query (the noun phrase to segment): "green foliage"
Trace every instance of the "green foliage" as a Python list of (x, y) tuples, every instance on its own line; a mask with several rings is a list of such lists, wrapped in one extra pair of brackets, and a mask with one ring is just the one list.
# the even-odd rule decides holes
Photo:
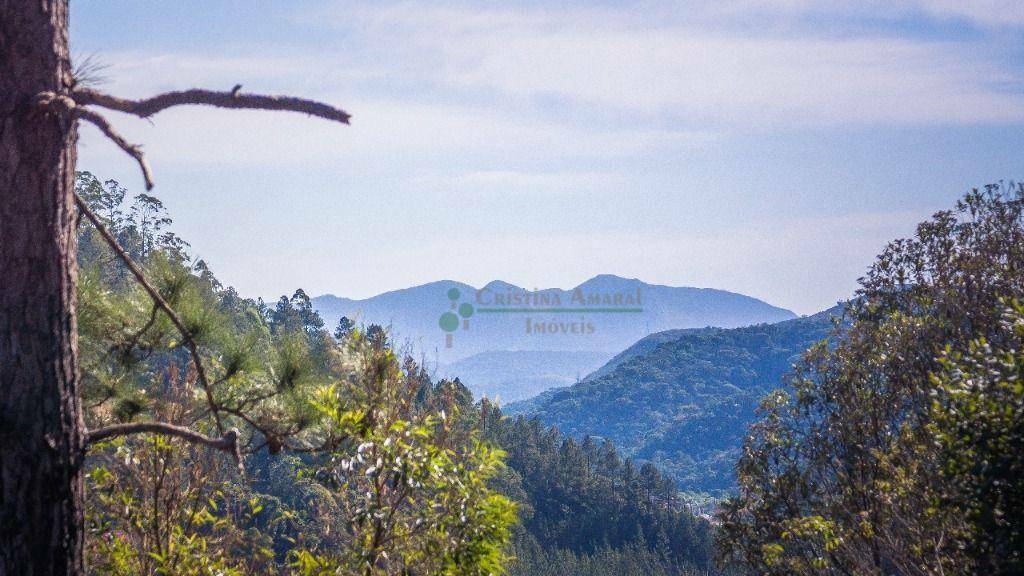
[(1024, 491), (1019, 465), (1021, 445), (1016, 349), (1019, 336), (1006, 320), (1004, 299), (1024, 296), (1024, 187), (991, 186), (968, 194), (953, 211), (941, 212), (918, 227), (915, 238), (891, 242), (862, 280), (862, 288), (849, 311), (849, 324), (840, 327), (831, 345), (820, 344), (809, 350), (789, 386), (765, 399), (737, 466), (739, 493), (722, 507), (720, 539), (723, 557), (765, 574), (1018, 574), (1021, 515), (1016, 495)]
[(77, 188), (175, 311), (198, 347), (206, 385), (179, 331), (136, 283), (89, 223), (80, 225), (80, 351), (87, 424), (90, 429), (131, 421), (161, 421), (216, 437), (237, 427), (246, 470), (242, 475), (230, 456), (173, 436), (142, 434), (116, 438), (92, 447), (87, 462), (87, 558), (93, 574), (243, 575), (292, 572), (302, 574), (399, 574), (414, 569), (421, 574), (498, 574), (503, 572), (516, 507), (490, 486), (503, 469), (504, 453), (482, 439), (459, 405), (469, 393), (456, 382), (433, 385), (415, 362), (399, 363), (379, 326), (364, 336), (350, 326), (341, 343), (330, 336), (303, 290), (278, 301), (273, 309), (222, 286), (204, 262), (190, 263), (186, 244), (169, 231), (170, 222), (158, 198), (140, 194), (126, 210), (124, 188), (82, 173)]
[[(137, 210), (123, 208), (126, 190), (82, 174), (79, 189), (131, 253), (194, 334), (223, 426), (241, 429), (245, 471), (241, 476), (230, 456), (168, 436), (141, 435), (117, 438), (93, 447), (87, 461), (87, 558), (94, 574), (471, 574), (572, 574), (696, 574), (710, 571), (711, 526), (690, 513), (671, 480), (653, 467), (622, 460), (610, 442), (567, 439), (532, 420), (504, 418), (491, 404), (473, 405), (472, 394), (459, 380), (434, 382), (417, 362), (397, 357), (383, 328), (342, 323), (333, 339), (301, 290), (269, 307), (222, 285), (203, 261), (193, 263), (168, 230), (171, 223), (155, 198), (145, 197)], [(217, 437), (217, 422), (180, 333), (131, 278), (89, 224), (81, 224), (80, 343), (89, 428), (122, 422), (157, 420), (181, 425)]]
[(534, 541), (518, 541), (515, 551), (517, 559), (510, 569), (512, 574), (527, 576), (682, 576), (686, 575), (705, 576), (711, 572), (690, 567), (673, 567), (658, 550), (653, 549), (644, 542), (634, 542), (618, 548), (604, 546), (595, 552), (579, 554), (564, 548), (548, 549), (539, 545)]
[[(516, 511), (510, 500), (493, 492), (488, 482), (502, 470), (503, 452), (480, 440), (475, 430), (458, 425), (459, 406), (453, 397), (441, 398), (437, 408), (417, 402), (423, 379), (406, 377), (391, 349), (379, 347), (359, 333), (353, 333), (342, 362), (349, 375), (318, 389), (314, 405), (334, 437), (345, 438), (342, 448), (314, 469), (317, 478), (331, 489), (335, 500), (345, 512), (346, 521), (335, 538), (341, 553), (324, 550), (318, 555), (300, 554), (293, 559), (297, 566), (336, 565), (359, 566), (382, 574), (405, 573), (414, 568), (430, 574), (497, 574), (503, 572), (506, 546)], [(440, 383), (435, 393), (442, 395), (447, 383)]]
[(131, 576), (141, 574), (214, 576), (265, 573), (273, 569), (273, 554), (268, 536), (258, 528), (262, 507), (259, 497), (232, 482), (230, 468), (209, 454), (177, 440), (154, 436), (142, 441), (127, 441), (123, 438), (108, 444), (100, 454), (93, 457), (87, 477), (87, 549), (92, 573)]
[(972, 341), (964, 352), (947, 350), (941, 359), (941, 369), (934, 377), (935, 391), (932, 412), (934, 434), (939, 444), (943, 472), (951, 487), (941, 504), (966, 512), (969, 523), (964, 540), (971, 555), (982, 561), (980, 565), (989, 573), (1024, 573), (1024, 485), (1024, 305), (1015, 300), (1008, 308), (994, 345), (984, 338)]
[(621, 459), (611, 442), (596, 442), (589, 437), (580, 442), (543, 427), (537, 419), (502, 417), (500, 410), (484, 401), (480, 410), (481, 427), (485, 434), (507, 450), (509, 473), (500, 479), (499, 488), (517, 501), (521, 511), (522, 528), (516, 532), (514, 554), (517, 558), (510, 566), (511, 574), (674, 574), (703, 573), (711, 568), (711, 527), (707, 522), (695, 518), (679, 498), (674, 482), (648, 463), (636, 470), (632, 461)]

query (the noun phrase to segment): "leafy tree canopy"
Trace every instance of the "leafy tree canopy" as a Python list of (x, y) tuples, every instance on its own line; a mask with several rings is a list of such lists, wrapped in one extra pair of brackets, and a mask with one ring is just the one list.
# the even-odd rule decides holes
[(1020, 417), (1024, 402), (1020, 381), (1020, 306), (1012, 301), (1024, 296), (1024, 187), (994, 185), (968, 193), (956, 206), (919, 225), (915, 237), (891, 242), (861, 281), (862, 288), (832, 346), (820, 344), (807, 353), (790, 385), (763, 401), (761, 417), (746, 442), (738, 467), (739, 494), (723, 508), (721, 542), (723, 555), (764, 574), (1017, 574), (1022, 572), (1020, 494), (1024, 492), (1020, 458), (1024, 448)]

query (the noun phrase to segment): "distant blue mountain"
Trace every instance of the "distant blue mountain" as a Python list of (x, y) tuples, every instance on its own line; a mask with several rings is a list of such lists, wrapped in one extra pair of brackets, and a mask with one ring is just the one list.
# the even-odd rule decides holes
[[(314, 306), (331, 329), (343, 315), (363, 325), (375, 323), (389, 328), (393, 340), (406, 351), (438, 369), (452, 365), (464, 369), (463, 382), (479, 395), (501, 396), (507, 402), (540, 392), (544, 387), (570, 384), (631, 344), (652, 333), (673, 329), (712, 327), (728, 328), (795, 318), (794, 313), (751, 297), (722, 290), (655, 285), (612, 275), (599, 275), (571, 289), (526, 289), (497, 279), (480, 288), (449, 280), (388, 292), (361, 301), (326, 294), (312, 299)], [(474, 312), (469, 318), (459, 318), (449, 347), (439, 321), (444, 313), (458, 314), (464, 304)], [(543, 356), (487, 354), (468, 364), (454, 364), (475, 355), (496, 352), (546, 352)]]
[[(479, 289), (463, 283), (445, 280), (385, 293), (363, 300), (324, 295), (313, 298), (313, 304), (329, 327), (333, 327), (341, 316), (347, 316), (362, 324), (376, 323), (389, 327), (398, 342), (411, 344), (418, 352), (431, 356), (437, 349), (443, 360), (452, 361), (485, 351), (503, 350), (588, 351), (614, 354), (648, 334), (670, 329), (712, 326), (735, 327), (794, 318), (794, 313), (751, 297), (722, 290), (654, 285), (612, 275), (599, 275), (569, 290), (553, 288), (538, 290), (525, 289), (506, 282), (494, 281)], [(445, 333), (439, 326), (440, 315), (452, 309), (448, 294), (454, 288), (459, 294), (456, 304), (468, 303), (477, 308), (500, 308), (525, 310), (521, 312), (475, 313), (468, 321), (468, 326), (454, 331), (452, 348), (445, 349)], [(643, 312), (588, 312), (595, 308), (641, 308)], [(541, 333), (526, 330), (528, 320), (534, 324), (543, 324), (554, 330)], [(590, 324), (594, 329), (588, 333), (573, 333), (570, 324)], [(579, 295), (595, 300), (588, 305), (580, 305)], [(518, 296), (532, 301), (526, 304), (510, 303)], [(638, 295), (639, 303), (629, 304), (623, 298)], [(558, 313), (544, 312), (553, 307), (571, 309)]]

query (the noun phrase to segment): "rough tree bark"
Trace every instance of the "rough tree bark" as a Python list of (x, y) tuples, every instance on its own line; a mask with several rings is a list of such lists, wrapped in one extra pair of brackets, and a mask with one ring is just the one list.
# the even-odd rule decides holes
[[(76, 123), (79, 119), (92, 123), (139, 163), (148, 190), (153, 182), (140, 148), (125, 141), (93, 106), (115, 110), (145, 118), (176, 105), (204, 105), (222, 108), (294, 111), (347, 125), (349, 113), (324, 103), (294, 97), (241, 93), (239, 85), (227, 92), (196, 89), (164, 93), (144, 100), (127, 100), (74, 84), (68, 48), (68, 0), (0, 0), (0, 575), (79, 575), (83, 573), (83, 493), (82, 466), (88, 440), (138, 433), (169, 434), (239, 455), (238, 430), (222, 428), (218, 406), (205, 378), (197, 346), (176, 315), (108, 233), (104, 237), (181, 332), (189, 348), (222, 437), (213, 439), (166, 423), (132, 423), (89, 432), (85, 429), (79, 395), (76, 308), (76, 216), (74, 191)], [(83, 203), (80, 210), (103, 232), (103, 227)], [(231, 412), (265, 436), (269, 434), (241, 414)]]
[(0, 576), (78, 574), (83, 572), (82, 547), (82, 457), (84, 429), (78, 392), (76, 305), (76, 243), (73, 193), (76, 129), (74, 119), (43, 110), (34, 103), (38, 93), (68, 93), (73, 85), (68, 46), (68, 0), (0, 0)]

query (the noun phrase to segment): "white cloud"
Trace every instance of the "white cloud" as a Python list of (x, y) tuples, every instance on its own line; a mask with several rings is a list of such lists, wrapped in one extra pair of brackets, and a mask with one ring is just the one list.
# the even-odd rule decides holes
[[(993, 55), (975, 44), (905, 39), (879, 33), (831, 39), (813, 30), (794, 29), (792, 24), (779, 30), (736, 29), (698, 9), (692, 21), (686, 7), (665, 22), (644, 21), (625, 10), (613, 14), (605, 10), (487, 10), (405, 4), (345, 13), (346, 26), (358, 20), (362, 38), (378, 43), (384, 54), (393, 45), (403, 45), (402, 57), (423, 64), (415, 67), (426, 79), (462, 89), (489, 90), (524, 99), (553, 96), (581, 104), (649, 114), (667, 114), (694, 123), (722, 125), (881, 123), (953, 123), (1024, 121), (1024, 98), (1001, 90), (998, 86), (1022, 80), (1018, 74), (1003, 68)], [(955, 4), (934, 2), (916, 8), (942, 14), (993, 18), (998, 10), (957, 10)], [(781, 12), (810, 10), (810, 4), (798, 2), (783, 5)], [(749, 2), (717, 8), (740, 12)], [(892, 8), (880, 12), (896, 16)]]
[(444, 196), (451, 195), (467, 197), (487, 195), (490, 199), (514, 196), (532, 197), (537, 200), (558, 196), (571, 196), (613, 194), (635, 189), (637, 184), (627, 175), (617, 171), (599, 171), (577, 170), (549, 171), (510, 169), (478, 169), (462, 170), (440, 167), (436, 171), (420, 174), (404, 180), (404, 185), (411, 189)]
[(948, 17), (963, 18), (985, 26), (1002, 27), (1024, 25), (1024, 4), (1018, 0), (925, 0), (920, 3), (921, 10), (939, 17)]
[(845, 19), (870, 19), (876, 21), (890, 21), (903, 19), (934, 20), (962, 20), (972, 25), (984, 28), (1005, 28), (1024, 25), (1024, 6), (1017, 0), (718, 0), (705, 2), (692, 2), (676, 5), (676, 9), (684, 10), (690, 15), (706, 21), (717, 21), (721, 23), (723, 19), (739, 19), (752, 17), (784, 22), (812, 14), (825, 16), (836, 22), (841, 22)]
[(653, 149), (708, 144), (724, 132), (741, 133), (751, 129), (883, 124), (887, 125), (999, 123), (1024, 121), (1024, 95), (1004, 89), (1024, 82), (1019, 71), (1007, 68), (984, 43), (924, 41), (877, 34), (829, 38), (791, 23), (755, 30), (729, 25), (741, 14), (797, 15), (818, 9), (842, 15), (923, 13), (989, 22), (1020, 17), (1024, 3), (929, 1), (910, 4), (835, 2), (737, 0), (639, 12), (623, 9), (466, 8), (412, 3), (359, 5), (320, 10), (301, 22), (335, 25), (339, 41), (305, 49), (254, 44), (245, 55), (189, 52), (154, 54), (134, 52), (105, 55), (114, 92), (134, 97), (189, 86), (228, 86), (238, 82), (253, 90), (298, 92), (341, 104), (355, 115), (350, 129), (284, 115), (177, 109), (157, 116), (158, 131), (131, 125), (125, 131), (148, 146), (156, 162), (280, 162), (333, 163), (355, 158), (380, 159), (382, 155), (495, 154), (510, 158), (604, 157), (634, 155)]
[(470, 38), (451, 50), (478, 53), (478, 62), (448, 71), (450, 81), (479, 88), (488, 87), (525, 97), (551, 93), (587, 103), (627, 108), (649, 113), (660, 112), (726, 125), (775, 123), (830, 124), (869, 122), (950, 123), (1023, 120), (1024, 104), (1019, 96), (1000, 93), (984, 85), (1005, 78), (1001, 72), (981, 63), (951, 59), (951, 49), (891, 40), (750, 40), (671, 32), (598, 34), (582, 33), (536, 37)]
[[(587, 157), (596, 158), (638, 154), (663, 147), (684, 147), (705, 144), (714, 138), (710, 133), (656, 129), (625, 129), (613, 131), (510, 117), (502, 112), (455, 105), (350, 100), (341, 96), (319, 95), (328, 101), (337, 102), (354, 114), (351, 126), (343, 126), (297, 115), (254, 111), (226, 111), (197, 107), (176, 108), (153, 116), (152, 124), (118, 114), (118, 125), (129, 140), (143, 143), (155, 169), (162, 163), (199, 166), (208, 164), (299, 165), (308, 167), (345, 164), (383, 164), (397, 161), (459, 156), (492, 157), (518, 161)], [(87, 154), (110, 159), (121, 154), (96, 131), (87, 127), (83, 134)]]

